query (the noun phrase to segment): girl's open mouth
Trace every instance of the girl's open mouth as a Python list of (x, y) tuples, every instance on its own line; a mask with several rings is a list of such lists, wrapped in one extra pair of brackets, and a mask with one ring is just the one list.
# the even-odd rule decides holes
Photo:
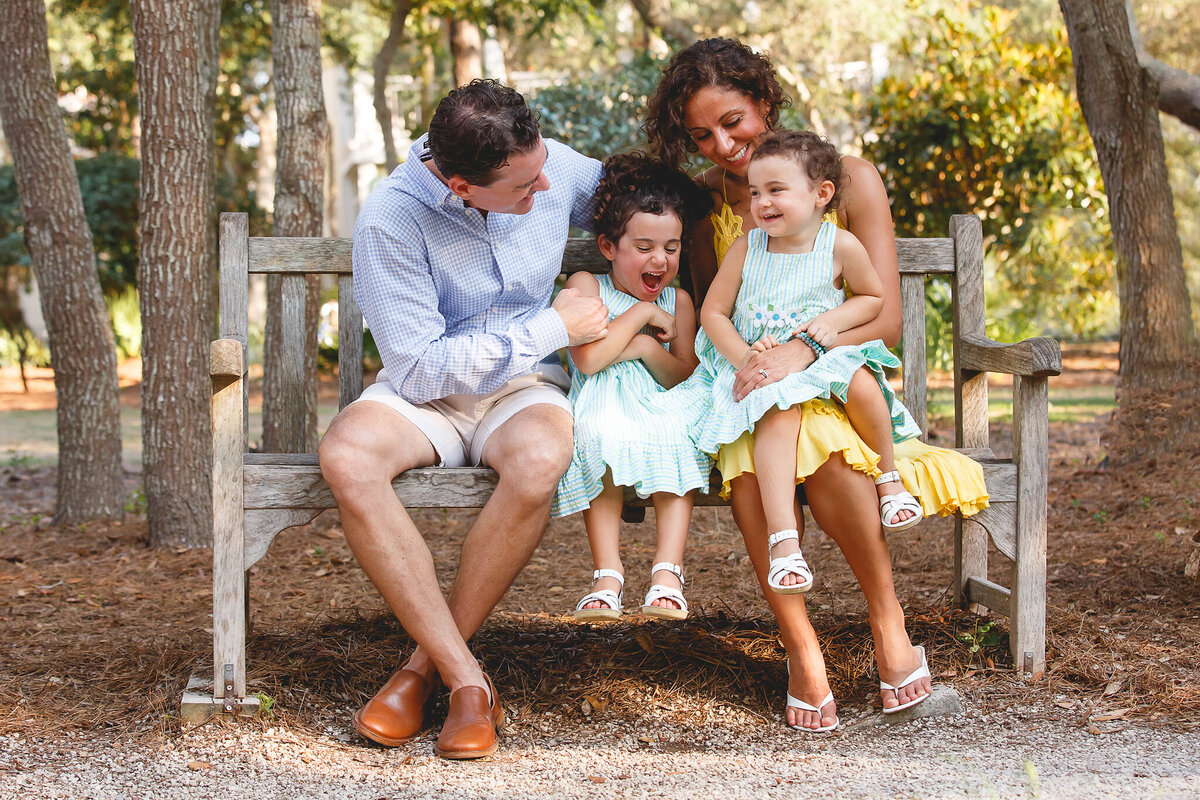
[(647, 272), (641, 274), (641, 279), (644, 289), (651, 295), (657, 294), (661, 289), (664, 283), (665, 273), (653, 273)]

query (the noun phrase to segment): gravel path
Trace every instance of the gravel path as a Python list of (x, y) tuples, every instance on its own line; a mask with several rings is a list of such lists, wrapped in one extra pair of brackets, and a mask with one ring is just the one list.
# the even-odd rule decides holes
[(247, 724), (229, 727), (210, 725), (152, 744), (123, 742), (88, 733), (39, 742), (0, 737), (0, 798), (213, 798), (377, 800), (383, 798), (660, 798), (824, 797), (855, 798), (1200, 798), (1200, 731), (1182, 733), (1112, 722), (1107, 733), (1075, 715), (1039, 707), (987, 714), (973, 711), (883, 727), (842, 718), (845, 731), (822, 737), (800, 735), (735, 711), (718, 723), (679, 729), (647, 717), (635, 725), (609, 721), (566, 725), (549, 716), (511, 722), (497, 756), (475, 763), (450, 763), (431, 756), (433, 731), (404, 747), (390, 750), (365, 745), (346, 729), (332, 728), (317, 734)]

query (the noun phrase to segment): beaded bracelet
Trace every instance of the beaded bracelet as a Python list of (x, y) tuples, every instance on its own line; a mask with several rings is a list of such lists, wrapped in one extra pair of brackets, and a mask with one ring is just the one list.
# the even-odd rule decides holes
[(822, 345), (805, 332), (801, 332), (797, 337), (811, 348), (818, 357), (822, 356), (828, 352), (827, 348)]

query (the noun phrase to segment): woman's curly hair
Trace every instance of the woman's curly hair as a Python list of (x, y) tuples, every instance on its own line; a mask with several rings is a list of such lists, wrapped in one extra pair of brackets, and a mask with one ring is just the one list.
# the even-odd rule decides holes
[(691, 224), (706, 217), (713, 210), (713, 199), (711, 193), (683, 172), (650, 155), (638, 151), (611, 156), (604, 163), (604, 172), (595, 194), (594, 232), (597, 237), (603, 236), (615, 244), (624, 233), (629, 221), (636, 212), (659, 215), (671, 210), (680, 220), (684, 229), (683, 241), (687, 240), (686, 233)]
[(768, 131), (778, 124), (780, 110), (790, 104), (775, 76), (775, 72), (768, 57), (755, 52), (739, 41), (727, 38), (712, 38), (698, 41), (674, 55), (662, 75), (654, 95), (649, 102), (643, 129), (652, 151), (670, 165), (677, 167), (697, 148), (684, 122), (685, 106), (701, 88), (716, 87), (743, 92), (756, 101), (766, 101), (768, 105), (766, 124)]

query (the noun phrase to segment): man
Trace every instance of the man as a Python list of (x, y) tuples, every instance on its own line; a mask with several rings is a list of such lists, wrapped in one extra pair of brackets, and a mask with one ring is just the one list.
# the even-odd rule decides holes
[[(452, 91), (437, 107), (428, 134), (413, 144), (408, 159), (375, 189), (358, 218), (353, 251), (355, 291), (385, 366), (375, 383), (337, 416), (320, 445), (320, 465), (338, 505), (348, 543), (359, 562), (417, 646), (411, 657), (354, 717), (354, 727), (363, 736), (390, 747), (409, 741), (423, 729), (426, 703), (440, 680), (450, 692), (449, 711), (434, 751), (445, 758), (476, 758), (494, 753), (503, 713), (494, 688), (466, 644), (526, 563), (544, 531), (557, 481), (569, 463), (573, 445), (567, 377), (556, 355), (558, 348), (596, 340), (606, 334), (608, 311), (599, 301), (566, 289), (550, 302), (569, 226), (591, 227), (591, 198), (601, 171), (600, 164), (540, 135), (538, 123), (519, 92), (484, 79)], [(393, 477), (413, 467), (487, 465), (499, 474), (499, 484), (464, 541), (460, 567), (448, 599), (439, 590), (430, 551), (390, 486)]]

